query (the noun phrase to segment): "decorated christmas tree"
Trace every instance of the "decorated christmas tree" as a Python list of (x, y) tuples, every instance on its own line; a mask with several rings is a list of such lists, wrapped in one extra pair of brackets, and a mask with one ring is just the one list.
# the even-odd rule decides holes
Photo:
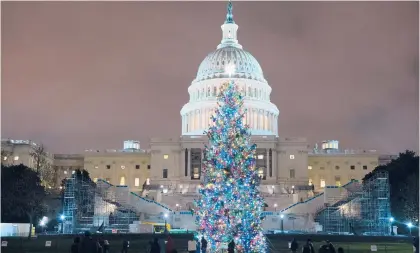
[(198, 233), (207, 239), (211, 252), (218, 252), (222, 246), (228, 243), (233, 239), (236, 245), (236, 252), (248, 253), (252, 252), (265, 253), (265, 237), (263, 236), (261, 224), (264, 201), (259, 193), (258, 187), (260, 180), (255, 164), (255, 155), (256, 145), (251, 143), (249, 128), (244, 122), (243, 98), (234, 82), (230, 81), (222, 85), (218, 99), (218, 106), (212, 118), (212, 123), (206, 133), (209, 139), (209, 145), (205, 147), (205, 154), (202, 172), (204, 178), (200, 188), (200, 197), (196, 202), (196, 209), (198, 228)]

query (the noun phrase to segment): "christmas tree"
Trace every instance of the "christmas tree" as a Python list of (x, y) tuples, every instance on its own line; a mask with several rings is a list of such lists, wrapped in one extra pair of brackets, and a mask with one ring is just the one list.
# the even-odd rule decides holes
[(260, 180), (255, 164), (255, 158), (256, 144), (251, 144), (249, 128), (244, 122), (243, 98), (234, 82), (230, 81), (222, 85), (218, 99), (218, 106), (212, 118), (212, 123), (206, 133), (209, 139), (209, 145), (205, 147), (205, 154), (202, 173), (204, 179), (200, 187), (200, 197), (196, 202), (196, 210), (198, 226), (198, 232), (206, 238), (209, 244), (210, 252), (218, 252), (223, 244), (229, 243), (233, 239), (236, 245), (237, 252), (248, 253), (252, 252), (265, 253), (266, 245), (261, 226), (262, 214), (264, 202), (259, 193), (258, 187)]

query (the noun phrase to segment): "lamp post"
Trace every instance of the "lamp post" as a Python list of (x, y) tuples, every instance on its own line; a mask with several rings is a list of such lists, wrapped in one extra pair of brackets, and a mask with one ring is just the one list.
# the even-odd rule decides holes
[(392, 217), (389, 218), (390, 226), (390, 234), (393, 235), (394, 235), (393, 228), (393, 226), (394, 218)]
[(283, 225), (284, 219), (284, 215), (282, 214), (280, 215), (281, 221), (281, 231), (283, 234), (284, 230), (284, 223)]
[(165, 223), (164, 234), (167, 234), (168, 233), (167, 226), (167, 221), (168, 215), (166, 212), (164, 215)]
[(64, 226), (65, 216), (63, 215), (60, 216), (61, 226), (61, 234), (65, 233), (64, 232)]
[(411, 234), (412, 230), (411, 232), (413, 226), (412, 222), (408, 222), (407, 225), (407, 226), (409, 229), (409, 234), (411, 237), (412, 233)]

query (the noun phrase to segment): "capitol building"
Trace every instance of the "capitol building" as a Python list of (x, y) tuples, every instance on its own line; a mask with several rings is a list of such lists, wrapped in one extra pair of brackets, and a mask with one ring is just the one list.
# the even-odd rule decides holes
[[(306, 200), (321, 192), (328, 186), (341, 186), (354, 179), (359, 180), (380, 164), (388, 163), (394, 156), (383, 155), (374, 150), (342, 150), (337, 140), (326, 140), (317, 145), (310, 145), (304, 137), (287, 137), (287, 133), (279, 131), (278, 125), (280, 110), (270, 99), (272, 89), (257, 59), (240, 44), (238, 33), (239, 27), (234, 21), (230, 2), (225, 22), (221, 26), (221, 43), (200, 62), (195, 78), (188, 87), (189, 100), (181, 107), (180, 114), (182, 121), (180, 136), (169, 138), (151, 138), (149, 147), (142, 149), (140, 142), (131, 140), (125, 141), (120, 149), (110, 150), (86, 150), (76, 154), (55, 154), (51, 149), (51, 162), (56, 174), (56, 183), (53, 187), (59, 188), (62, 179), (71, 176), (76, 169), (86, 169), (94, 181), (101, 179), (115, 185), (125, 185), (134, 193), (164, 204), (175, 210), (189, 210), (198, 193), (202, 177), (201, 172), (204, 146), (208, 141), (204, 132), (208, 127), (211, 116), (217, 105), (217, 93), (223, 82), (232, 79), (236, 82), (244, 97), (244, 107), (247, 111), (244, 120), (250, 127), (253, 142), (257, 145), (256, 165), (262, 178), (260, 190), (266, 200), (267, 210), (278, 210)], [(28, 150), (34, 144), (30, 141), (9, 140), (2, 140), (2, 148), (10, 151), (10, 155), (2, 157), (2, 162), (32, 166), (33, 162)], [(226, 67), (234, 65), (234, 72), (226, 73)]]

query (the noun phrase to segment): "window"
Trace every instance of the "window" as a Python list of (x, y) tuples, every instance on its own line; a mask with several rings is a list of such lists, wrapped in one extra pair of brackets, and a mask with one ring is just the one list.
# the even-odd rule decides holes
[(7, 156), (4, 156), (3, 159), (4, 160), (6, 161), (7, 160)]
[(163, 178), (168, 178), (168, 170), (167, 169), (163, 169)]
[(259, 177), (262, 178), (264, 177), (264, 173), (263, 169), (259, 169), (258, 174)]
[(106, 165), (106, 168), (109, 169), (111, 168), (111, 165)]
[(256, 157), (260, 160), (264, 159), (264, 155), (259, 155)]
[(335, 166), (335, 169), (338, 170), (341, 168), (339, 166)]
[(19, 156), (14, 156), (14, 161), (18, 161), (19, 160)]
[(325, 181), (326, 180), (322, 179), (320, 181), (320, 187), (323, 188), (325, 187)]
[(67, 174), (69, 172), (65, 171), (64, 170), (64, 174)]
[(150, 178), (147, 178), (146, 181), (146, 185), (150, 185)]
[(123, 176), (121, 177), (120, 178), (120, 185), (125, 185), (125, 177)]
[(324, 170), (325, 168), (324, 167), (320, 167), (320, 170)]
[(164, 154), (163, 157), (165, 160), (169, 158), (169, 155), (168, 154)]
[(290, 155), (289, 158), (291, 159), (295, 159), (294, 155)]
[(135, 167), (136, 169), (140, 169), (140, 165), (136, 165)]
[(195, 179), (199, 179), (200, 177), (199, 172), (199, 168), (195, 167), (194, 169), (193, 167), (193, 178)]
[(125, 166), (123, 165), (121, 165), (121, 169), (125, 169)]
[(96, 169), (98, 169), (98, 166), (96, 165), (93, 167)]
[(311, 178), (309, 178), (308, 183), (309, 186), (312, 186), (313, 182)]
[(363, 170), (367, 170), (367, 166), (365, 165), (363, 165)]
[(94, 178), (93, 181), (96, 183), (98, 180), (98, 178)]
[(350, 168), (351, 170), (355, 170), (355, 166), (353, 165), (351, 165)]
[(140, 184), (139, 178), (135, 178), (135, 182), (134, 183), (137, 188)]
[(308, 170), (312, 170), (312, 166), (308, 166)]
[(151, 169), (151, 165), (147, 165), (147, 169), (151, 170), (149, 169)]
[(217, 88), (215, 85), (213, 88), (213, 96), (216, 96), (217, 92)]
[(289, 177), (292, 179), (296, 178), (295, 177), (295, 169), (290, 169), (289, 173)]
[(340, 176), (335, 176), (335, 185), (337, 186), (341, 186), (341, 180)]

